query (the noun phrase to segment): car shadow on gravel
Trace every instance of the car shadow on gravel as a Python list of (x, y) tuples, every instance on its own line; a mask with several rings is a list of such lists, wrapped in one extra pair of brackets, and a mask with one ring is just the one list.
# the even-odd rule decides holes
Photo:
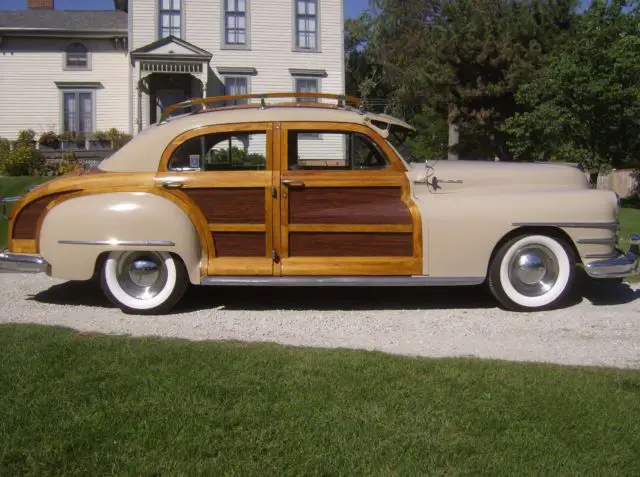
[[(399, 309), (410, 310), (465, 308), (473, 309), (482, 308), (496, 308), (496, 303), (483, 286), (459, 287), (410, 287), (406, 288), (390, 287), (289, 287), (224, 287), (192, 286), (171, 313), (176, 314), (216, 308), (232, 310), (385, 310)], [(78, 282), (70, 281), (55, 285), (28, 298), (41, 303), (72, 306), (90, 306), (106, 308), (115, 308), (104, 295), (98, 284), (94, 282)]]
[[(339, 310), (408, 310), (457, 309), (496, 309), (498, 305), (485, 286), (449, 287), (304, 287), (224, 287), (192, 286), (170, 314), (176, 314), (216, 308), (257, 311), (266, 310), (318, 310), (322, 311)], [(69, 281), (51, 287), (29, 298), (38, 302), (58, 305), (115, 308), (104, 295), (96, 282), (79, 282)], [(606, 306), (626, 304), (640, 298), (640, 290), (635, 290), (629, 284), (618, 281), (586, 279), (583, 283), (583, 293), (565, 306), (570, 307), (586, 300), (595, 306)]]
[(590, 279), (585, 281), (583, 289), (583, 297), (595, 306), (606, 306), (627, 304), (640, 299), (640, 288), (619, 280), (600, 280)]

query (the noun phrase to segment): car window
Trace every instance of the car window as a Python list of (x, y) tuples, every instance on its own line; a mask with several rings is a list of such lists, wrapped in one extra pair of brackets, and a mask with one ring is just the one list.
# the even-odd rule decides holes
[(231, 171), (266, 170), (267, 144), (265, 132), (226, 132), (199, 136), (190, 139), (176, 149), (169, 162), (169, 170), (176, 171)]
[(380, 169), (388, 166), (388, 162), (385, 156), (375, 143), (365, 135), (355, 132), (313, 131), (288, 130), (288, 160), (289, 170), (347, 170)]

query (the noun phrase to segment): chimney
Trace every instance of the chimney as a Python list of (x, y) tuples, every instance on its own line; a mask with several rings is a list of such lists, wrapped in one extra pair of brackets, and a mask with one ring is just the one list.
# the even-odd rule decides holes
[(50, 10), (54, 9), (54, 0), (28, 0), (28, 8), (31, 9), (50, 9)]

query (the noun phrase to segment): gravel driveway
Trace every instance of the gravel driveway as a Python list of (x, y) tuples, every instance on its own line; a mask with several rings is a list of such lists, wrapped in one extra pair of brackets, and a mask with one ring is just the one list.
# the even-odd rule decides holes
[(40, 275), (0, 274), (1, 323), (35, 323), (68, 327), (87, 332), (175, 337), (197, 340), (230, 340), (274, 342), (287, 345), (375, 350), (392, 353), (436, 357), (470, 356), (523, 361), (543, 361), (563, 364), (612, 366), (640, 368), (640, 284), (587, 282), (584, 300), (565, 309), (533, 314), (521, 314), (501, 311), (483, 288), (374, 288), (370, 289), (336, 288), (223, 288), (195, 287), (188, 292), (174, 314), (156, 317), (129, 316), (110, 306), (95, 283), (65, 282)]

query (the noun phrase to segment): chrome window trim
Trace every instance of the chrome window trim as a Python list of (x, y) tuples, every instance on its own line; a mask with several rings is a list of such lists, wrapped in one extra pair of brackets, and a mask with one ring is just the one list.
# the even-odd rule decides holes
[(109, 246), (150, 246), (171, 247), (175, 246), (175, 243), (171, 241), (159, 240), (133, 241), (105, 240), (89, 241), (91, 240), (59, 240), (58, 243), (68, 245), (86, 245)]

